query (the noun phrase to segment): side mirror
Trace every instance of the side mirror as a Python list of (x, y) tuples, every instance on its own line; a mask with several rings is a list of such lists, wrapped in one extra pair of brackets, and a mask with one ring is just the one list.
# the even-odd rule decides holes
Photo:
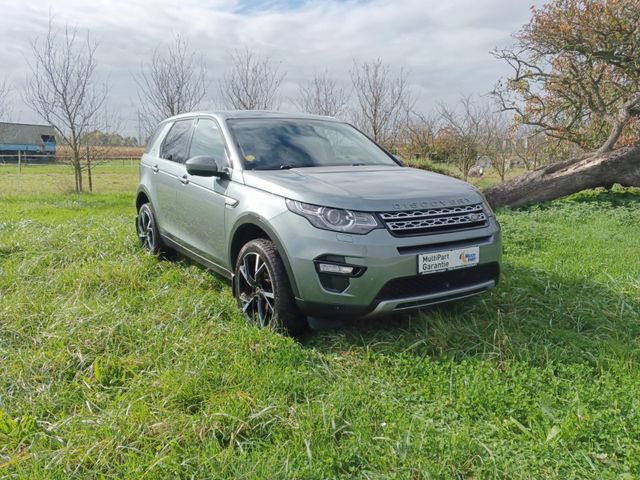
[(228, 174), (226, 168), (220, 168), (215, 158), (211, 156), (202, 155), (200, 156), (192, 157), (185, 163), (186, 169), (190, 175), (206, 177), (226, 177)]

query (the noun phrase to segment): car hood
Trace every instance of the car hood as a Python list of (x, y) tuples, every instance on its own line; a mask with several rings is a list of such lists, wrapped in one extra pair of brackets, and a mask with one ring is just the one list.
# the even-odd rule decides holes
[(482, 199), (476, 188), (465, 182), (443, 175), (419, 169), (393, 166), (349, 166), (345, 167), (317, 167), (283, 170), (249, 170), (243, 172), (245, 184), (287, 198), (312, 204), (363, 211), (381, 211), (408, 210), (444, 206), (461, 205), (480, 202)]

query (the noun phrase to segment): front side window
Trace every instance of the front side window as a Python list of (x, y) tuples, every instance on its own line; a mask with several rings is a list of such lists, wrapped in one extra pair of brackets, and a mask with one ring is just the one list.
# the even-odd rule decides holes
[(262, 118), (260, 119), (231, 119), (227, 122), (241, 153), (244, 168), (250, 170), (272, 170), (277, 169), (331, 166), (382, 165), (397, 166), (396, 162), (372, 141), (348, 124), (319, 120)]
[(212, 157), (221, 162), (226, 163), (225, 146), (224, 140), (216, 122), (210, 119), (200, 119), (195, 127), (190, 149), (189, 158), (203, 155)]
[(186, 159), (188, 145), (193, 119), (181, 120), (174, 123), (166, 137), (163, 143), (160, 154), (161, 158), (173, 161), (179, 163), (184, 163)]

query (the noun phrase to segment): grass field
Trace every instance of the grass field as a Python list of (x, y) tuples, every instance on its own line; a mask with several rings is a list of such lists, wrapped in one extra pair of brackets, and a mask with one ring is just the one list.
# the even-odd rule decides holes
[[(64, 193), (71, 193), (74, 189), (74, 180), (72, 166), (63, 164), (31, 165), (23, 165), (20, 172), (16, 164), (0, 164), (0, 196), (33, 195)], [(137, 186), (138, 174), (138, 161), (129, 158), (102, 162), (93, 168), (93, 193), (100, 193), (133, 192)], [(452, 165), (444, 164), (437, 164), (427, 161), (412, 161), (409, 166), (428, 169), (438, 172), (455, 176), (459, 174)], [(480, 188), (485, 188), (500, 181), (499, 176), (492, 169), (488, 169), (482, 178), (469, 178), (470, 182), (475, 184)], [(508, 173), (508, 179), (523, 172), (523, 169), (514, 169)], [(84, 186), (88, 191), (88, 182), (85, 171), (84, 180)]]
[[(72, 166), (63, 164), (23, 165), (19, 172), (17, 164), (0, 164), (0, 197), (7, 196), (55, 194), (60, 193), (69, 193), (74, 191), (74, 179)], [(137, 160), (125, 159), (121, 160), (112, 160), (99, 164), (93, 168), (93, 191), (97, 193), (135, 192), (138, 178), (139, 164)], [(88, 191), (88, 182), (85, 171), (84, 178), (84, 186)]]
[(633, 479), (640, 475), (640, 191), (589, 192), (542, 206), (498, 213), (505, 237), (503, 278), (498, 289), (479, 298), (402, 319), (355, 323), (348, 328), (312, 332), (297, 340), (247, 326), (237, 311), (229, 287), (216, 276), (186, 260), (159, 261), (137, 248), (133, 222), (133, 196), (126, 192), (136, 175), (111, 168), (105, 174), (121, 176), (119, 187), (96, 181), (98, 194), (77, 196), (46, 189), (48, 182), (24, 174), (22, 186), (47, 194), (17, 196), (6, 191), (11, 173), (0, 171), (0, 478), (243, 478), (482, 479), (486, 478)]

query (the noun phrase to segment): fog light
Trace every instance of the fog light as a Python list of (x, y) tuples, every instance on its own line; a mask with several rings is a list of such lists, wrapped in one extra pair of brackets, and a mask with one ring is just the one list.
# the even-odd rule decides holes
[(318, 263), (318, 268), (321, 273), (326, 273), (344, 275), (353, 275), (355, 267), (351, 266), (333, 264), (325, 263)]

